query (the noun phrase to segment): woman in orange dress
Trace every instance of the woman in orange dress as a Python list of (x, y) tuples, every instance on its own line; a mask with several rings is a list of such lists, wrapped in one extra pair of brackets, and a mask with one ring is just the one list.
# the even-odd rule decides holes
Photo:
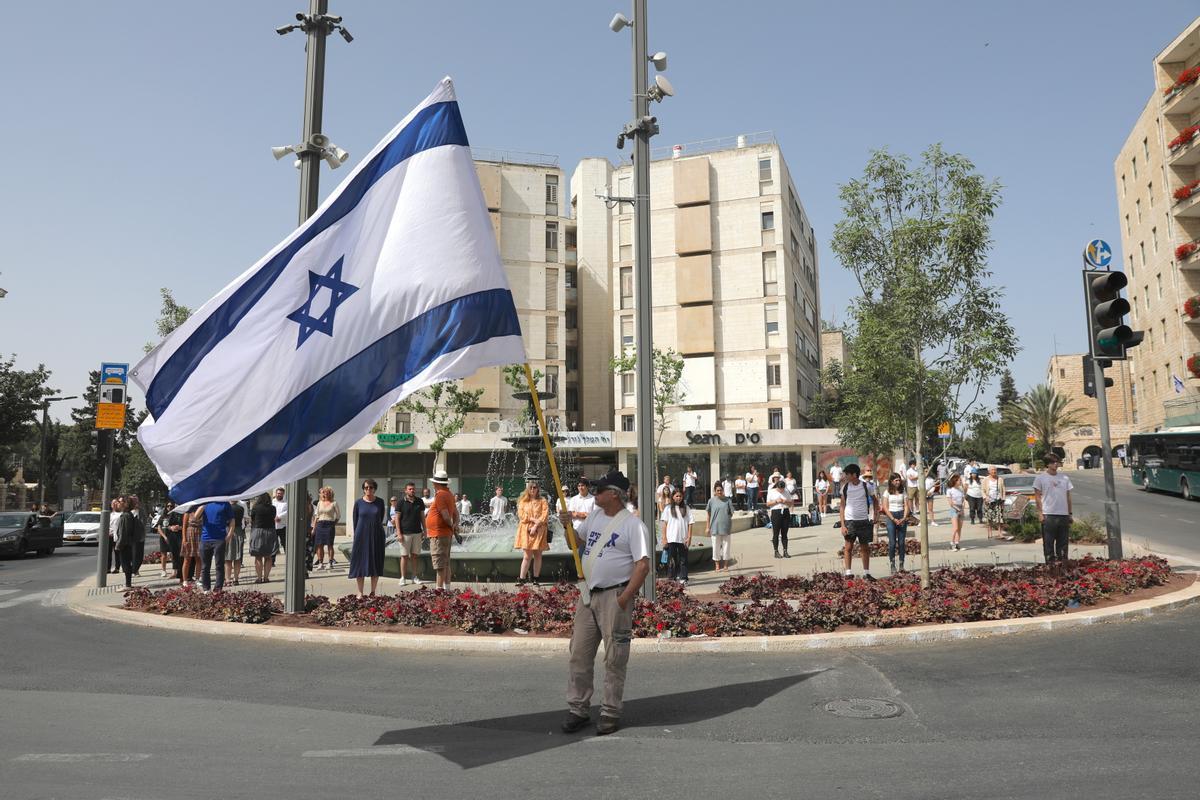
[(528, 582), (531, 563), (533, 574), (532, 583), (538, 586), (542, 560), (542, 552), (548, 549), (548, 526), (549, 508), (545, 499), (540, 494), (539, 483), (535, 480), (530, 480), (518, 501), (517, 506), (518, 525), (514, 549), (520, 549), (524, 553), (517, 585), (522, 585)]

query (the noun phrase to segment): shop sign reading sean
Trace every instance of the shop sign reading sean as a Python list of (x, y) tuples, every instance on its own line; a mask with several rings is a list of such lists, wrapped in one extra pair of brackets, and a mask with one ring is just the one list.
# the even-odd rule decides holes
[[(722, 435), (715, 433), (694, 433), (688, 430), (685, 434), (690, 445), (723, 445)], [(756, 432), (738, 432), (733, 434), (735, 446), (752, 445), (760, 444), (761, 440), (760, 434)]]

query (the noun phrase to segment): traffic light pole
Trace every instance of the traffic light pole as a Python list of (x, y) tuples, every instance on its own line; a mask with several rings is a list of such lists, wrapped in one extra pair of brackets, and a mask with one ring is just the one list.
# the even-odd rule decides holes
[(1092, 366), (1094, 371), (1101, 438), (1102, 457), (1105, 485), (1105, 517), (1109, 559), (1122, 559), (1123, 555), (1119, 507), (1116, 496), (1114, 471), (1112, 462), (1110, 430), (1105, 387), (1104, 369), (1100, 358), (1092, 358)]

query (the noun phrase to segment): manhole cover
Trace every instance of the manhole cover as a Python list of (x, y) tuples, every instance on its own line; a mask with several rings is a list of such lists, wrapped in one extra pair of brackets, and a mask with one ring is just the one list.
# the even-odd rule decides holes
[(859, 719), (884, 719), (896, 717), (903, 713), (903, 709), (895, 703), (885, 700), (869, 698), (848, 698), (829, 701), (822, 706), (824, 710), (836, 716)]

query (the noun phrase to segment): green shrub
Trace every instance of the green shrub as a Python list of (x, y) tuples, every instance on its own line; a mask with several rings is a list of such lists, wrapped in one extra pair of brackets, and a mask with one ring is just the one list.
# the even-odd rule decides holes
[(1027, 543), (1041, 540), (1041, 525), (1035, 503), (1029, 503), (1025, 508), (1021, 518), (1016, 521), (1010, 521), (1006, 529), (1009, 535), (1013, 536), (1015, 540)]
[(1080, 519), (1075, 519), (1070, 527), (1069, 536), (1070, 542), (1077, 543), (1103, 544), (1107, 542), (1107, 534), (1104, 522), (1098, 515), (1092, 514)]

